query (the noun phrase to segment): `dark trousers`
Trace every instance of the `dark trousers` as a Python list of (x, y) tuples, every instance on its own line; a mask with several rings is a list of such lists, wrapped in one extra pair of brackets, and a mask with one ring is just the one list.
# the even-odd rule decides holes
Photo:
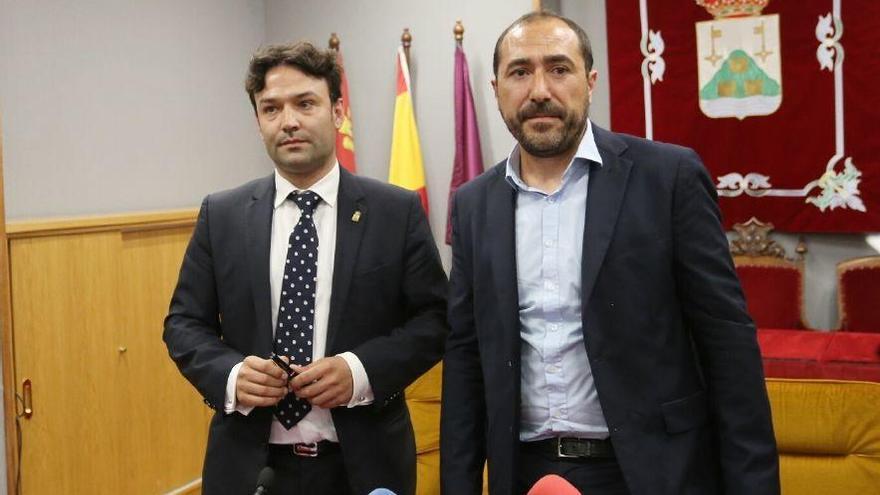
[(608, 458), (563, 459), (530, 450), (521, 448), (520, 453), (517, 477), (517, 488), (516, 493), (525, 494), (542, 477), (553, 473), (563, 478), (585, 495), (629, 495), (623, 476), (616, 459)]
[(268, 465), (275, 470), (275, 478), (273, 487), (268, 493), (283, 495), (352, 495), (343, 462), (342, 454), (338, 449), (315, 457), (305, 457), (294, 455), (292, 449), (286, 450), (270, 448), (269, 452)]

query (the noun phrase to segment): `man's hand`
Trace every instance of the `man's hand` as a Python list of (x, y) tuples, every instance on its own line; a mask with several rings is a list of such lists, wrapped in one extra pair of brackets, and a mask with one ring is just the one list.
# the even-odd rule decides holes
[(308, 400), (312, 405), (327, 409), (347, 405), (351, 400), (353, 393), (353, 379), (351, 371), (345, 359), (339, 356), (333, 356), (320, 359), (306, 367), (294, 367), (299, 374), (291, 381), (291, 389), (298, 397)]
[(236, 399), (239, 404), (246, 407), (257, 407), (274, 406), (288, 393), (286, 373), (276, 364), (272, 360), (260, 358), (256, 356), (247, 356), (240, 367), (236, 383)]

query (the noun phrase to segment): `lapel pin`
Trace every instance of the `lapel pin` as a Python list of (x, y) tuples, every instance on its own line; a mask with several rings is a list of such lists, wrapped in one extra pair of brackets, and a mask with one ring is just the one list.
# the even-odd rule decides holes
[(358, 223), (360, 220), (362, 215), (360, 210), (356, 210), (353, 214), (351, 218), (351, 221), (355, 223)]

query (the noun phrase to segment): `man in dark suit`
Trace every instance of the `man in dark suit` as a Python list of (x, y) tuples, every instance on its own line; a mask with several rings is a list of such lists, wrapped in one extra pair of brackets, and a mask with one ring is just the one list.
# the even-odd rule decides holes
[(545, 474), (560, 474), (586, 495), (712, 495), (774, 494), (779, 492), (777, 456), (754, 325), (747, 314), (720, 220), (712, 181), (693, 150), (609, 132), (591, 124), (586, 116), (596, 79), (587, 35), (573, 21), (548, 13), (533, 13), (518, 19), (501, 35), (496, 46), (494, 90), (501, 114), (518, 143), (509, 158), (459, 190), (453, 209), (453, 257), (449, 311), (450, 331), (444, 363), (441, 430), (441, 474), (445, 495), (479, 494), (484, 461), (488, 459), (489, 487), (492, 494), (523, 493)]
[(203, 494), (253, 494), (259, 472), (267, 464), (275, 469), (274, 494), (362, 494), (381, 486), (406, 495), (415, 492), (415, 438), (402, 391), (440, 359), (446, 332), (446, 278), (417, 193), (353, 175), (338, 167), (334, 148), (336, 133), (342, 119), (339, 70), (333, 54), (304, 43), (264, 48), (252, 58), (246, 84), (268, 154), (275, 163), (275, 174), (205, 198), (187, 251), (165, 323), (164, 339), (174, 362), (216, 412), (211, 423), (203, 475)]

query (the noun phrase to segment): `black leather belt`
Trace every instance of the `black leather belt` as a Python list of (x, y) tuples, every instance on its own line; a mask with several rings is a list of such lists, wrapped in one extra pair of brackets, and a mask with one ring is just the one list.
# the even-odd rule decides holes
[(541, 453), (546, 455), (563, 459), (606, 458), (615, 458), (615, 455), (612, 443), (610, 439), (589, 439), (563, 437), (527, 442), (520, 442), (522, 448)]
[(270, 454), (291, 455), (306, 457), (317, 457), (341, 451), (338, 443), (325, 440), (315, 443), (279, 444), (269, 444), (268, 447)]

